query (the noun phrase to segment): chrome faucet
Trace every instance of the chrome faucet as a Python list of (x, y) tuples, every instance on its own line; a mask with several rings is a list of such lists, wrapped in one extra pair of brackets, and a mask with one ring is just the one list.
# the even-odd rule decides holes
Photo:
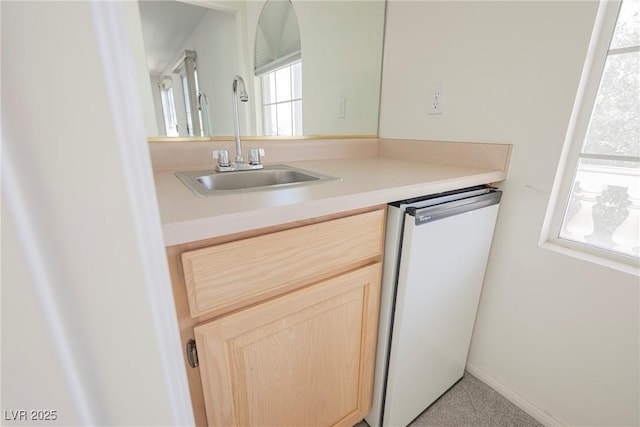
[(261, 156), (265, 155), (263, 148), (252, 148), (249, 150), (248, 163), (245, 162), (242, 153), (238, 113), (238, 105), (237, 101), (239, 97), (241, 102), (247, 102), (249, 98), (246, 89), (245, 83), (241, 76), (235, 74), (232, 84), (232, 99), (236, 152), (235, 163), (231, 163), (229, 159), (229, 152), (225, 149), (213, 150), (213, 157), (218, 160), (216, 171), (221, 172), (262, 169)]
[(244, 163), (244, 159), (242, 153), (238, 113), (238, 106), (237, 99), (239, 98), (241, 102), (248, 102), (248, 95), (246, 91), (246, 87), (244, 81), (240, 75), (236, 75), (233, 77), (232, 88), (232, 101), (234, 122), (234, 126), (236, 149), (236, 155), (235, 160), (238, 165)]

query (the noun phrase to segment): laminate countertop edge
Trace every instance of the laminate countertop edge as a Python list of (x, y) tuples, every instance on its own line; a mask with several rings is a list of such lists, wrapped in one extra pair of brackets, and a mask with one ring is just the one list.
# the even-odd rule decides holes
[(294, 161), (285, 164), (341, 178), (337, 180), (263, 191), (254, 191), (220, 196), (200, 197), (191, 192), (175, 175), (175, 171), (154, 171), (156, 191), (166, 247), (221, 236), (379, 205), (399, 200), (456, 189), (502, 181), (507, 177), (504, 170), (492, 170), (414, 161), (410, 161), (377, 157), (379, 158)]

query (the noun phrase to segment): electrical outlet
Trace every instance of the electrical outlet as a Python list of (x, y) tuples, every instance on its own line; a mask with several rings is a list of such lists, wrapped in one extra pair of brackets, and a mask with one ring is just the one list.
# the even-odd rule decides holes
[(444, 100), (442, 87), (441, 85), (437, 85), (432, 88), (430, 103), (429, 114), (443, 114), (444, 110)]

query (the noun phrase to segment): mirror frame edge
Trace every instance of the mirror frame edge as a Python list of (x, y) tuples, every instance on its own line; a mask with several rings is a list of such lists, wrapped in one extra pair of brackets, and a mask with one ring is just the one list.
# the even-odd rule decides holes
[[(357, 135), (315, 135), (293, 136), (243, 136), (242, 140), (252, 141), (267, 140), (318, 140), (341, 139), (364, 139), (379, 138), (377, 134), (361, 134)], [(213, 136), (211, 137), (147, 137), (149, 143), (189, 142), (200, 142), (223, 141), (232, 141), (236, 138), (232, 136)]]

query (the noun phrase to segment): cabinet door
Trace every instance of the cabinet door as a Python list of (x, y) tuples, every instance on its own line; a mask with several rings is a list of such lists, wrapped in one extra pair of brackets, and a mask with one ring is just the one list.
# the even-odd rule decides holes
[(212, 426), (351, 426), (362, 419), (370, 410), (375, 351), (381, 266), (376, 263), (196, 327), (195, 331), (208, 423)]

